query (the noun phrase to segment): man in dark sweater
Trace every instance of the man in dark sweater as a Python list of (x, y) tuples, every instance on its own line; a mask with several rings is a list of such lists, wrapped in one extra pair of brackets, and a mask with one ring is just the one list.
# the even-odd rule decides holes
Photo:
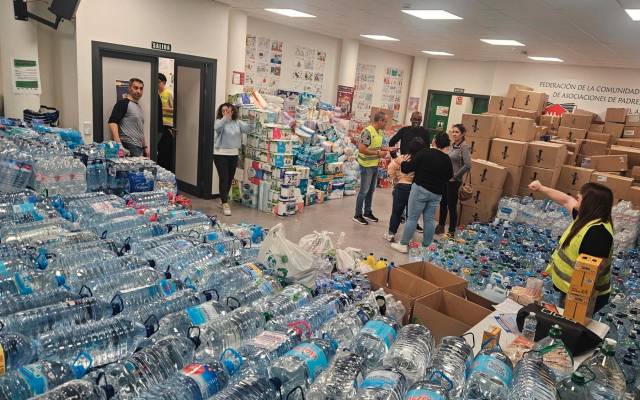
[(425, 143), (429, 144), (429, 138), (428, 131), (423, 127), (419, 125), (422, 123), (422, 114), (416, 111), (412, 113), (410, 120), (412, 125), (401, 128), (390, 140), (389, 146), (394, 147), (400, 141), (400, 154), (409, 154), (409, 146), (415, 136), (423, 139)]
[(408, 253), (408, 245), (414, 235), (419, 217), (423, 215), (425, 225), (423, 235), (422, 246), (426, 247), (431, 244), (435, 229), (435, 212), (439, 206), (442, 195), (446, 189), (446, 185), (453, 175), (453, 166), (446, 150), (450, 145), (450, 140), (447, 134), (439, 133), (432, 142), (432, 148), (423, 150), (416, 154), (412, 159), (401, 164), (401, 172), (406, 173), (415, 172), (414, 180), (409, 197), (408, 210), (408, 217), (400, 243), (391, 244), (392, 248), (402, 253)]

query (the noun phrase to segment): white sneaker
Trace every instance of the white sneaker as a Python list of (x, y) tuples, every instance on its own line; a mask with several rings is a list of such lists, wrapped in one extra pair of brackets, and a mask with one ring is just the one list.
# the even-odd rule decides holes
[(222, 203), (223, 213), (226, 216), (231, 216), (231, 210), (229, 204), (225, 203), (223, 205)]
[(385, 233), (383, 236), (383, 238), (389, 242), (394, 242), (395, 238), (395, 235), (390, 233)]
[(407, 245), (403, 245), (400, 243), (392, 243), (390, 247), (397, 251), (404, 254), (408, 253), (408, 247)]

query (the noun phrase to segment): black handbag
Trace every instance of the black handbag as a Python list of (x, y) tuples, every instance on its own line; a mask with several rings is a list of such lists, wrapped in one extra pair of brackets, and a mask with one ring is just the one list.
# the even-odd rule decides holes
[(517, 316), (517, 322), (518, 328), (522, 331), (525, 318), (532, 312), (536, 314), (537, 323), (535, 341), (539, 341), (547, 336), (549, 331), (552, 326), (557, 324), (562, 329), (562, 340), (573, 356), (579, 356), (595, 349), (602, 341), (600, 337), (587, 328), (573, 321), (566, 319), (561, 315), (552, 312), (537, 304), (531, 304), (519, 309)]

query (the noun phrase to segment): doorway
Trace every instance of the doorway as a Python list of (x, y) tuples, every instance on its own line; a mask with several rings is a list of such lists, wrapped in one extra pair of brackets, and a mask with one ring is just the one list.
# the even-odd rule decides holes
[(463, 93), (456, 93), (443, 91), (429, 90), (427, 96), (427, 100), (423, 125), (427, 128), (430, 136), (430, 141), (438, 132), (448, 132), (452, 126), (461, 122), (462, 114), (467, 113), (479, 114), (488, 111), (489, 96)]
[[(158, 162), (158, 146), (165, 131), (164, 124), (170, 114), (173, 118), (173, 125), (175, 129), (175, 138), (171, 147), (171, 165), (174, 169), (179, 190), (203, 198), (212, 198), (213, 176), (213, 133), (216, 60), (207, 58), (93, 41), (92, 46), (93, 111), (94, 141), (99, 142), (110, 140), (110, 132), (107, 122), (114, 104), (127, 90), (128, 80), (132, 77), (141, 78), (145, 83), (145, 91), (139, 103), (143, 110), (145, 143), (149, 146), (150, 158)], [(173, 91), (173, 114), (165, 112), (163, 116), (163, 104), (158, 93), (158, 73), (161, 66), (165, 75), (171, 75), (171, 83)], [(167, 65), (172, 65), (173, 70), (170, 74), (166, 72)]]

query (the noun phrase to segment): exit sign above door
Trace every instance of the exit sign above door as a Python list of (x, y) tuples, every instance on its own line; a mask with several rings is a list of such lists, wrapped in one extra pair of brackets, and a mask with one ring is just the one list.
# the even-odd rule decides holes
[(171, 44), (167, 43), (158, 42), (152, 41), (151, 44), (151, 48), (155, 50), (167, 51), (171, 51)]
[(463, 94), (465, 91), (465, 89), (463, 88), (454, 88), (453, 93), (458, 94)]

